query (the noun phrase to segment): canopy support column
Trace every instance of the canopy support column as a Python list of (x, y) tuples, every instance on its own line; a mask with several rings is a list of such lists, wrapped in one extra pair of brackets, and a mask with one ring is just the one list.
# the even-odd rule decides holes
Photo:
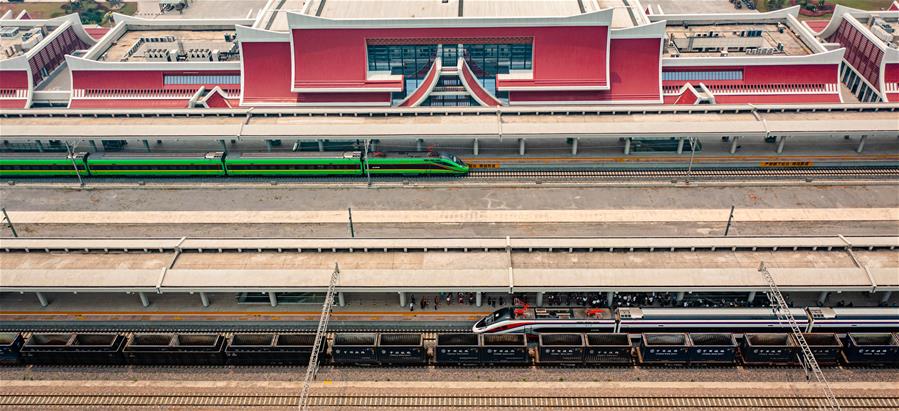
[(268, 292), (269, 300), (270, 300), (270, 304), (272, 307), (276, 307), (278, 304), (277, 296), (275, 292)]
[(150, 301), (146, 293), (144, 292), (139, 292), (139, 297), (143, 306), (146, 307), (148, 307), (150, 305)]
[(778, 146), (776, 152), (779, 154), (783, 152), (784, 147), (787, 136), (781, 136), (779, 142), (778, 141)]
[(201, 292), (199, 293), (202, 304), (204, 307), (208, 307), (210, 304), (207, 294), (205, 292)]
[(629, 155), (631, 150), (631, 138), (627, 137), (625, 140), (624, 155)]
[(35, 293), (38, 299), (41, 306), (43, 307), (47, 307), (48, 305), (48, 301), (44, 294), (41, 292), (37, 292)]

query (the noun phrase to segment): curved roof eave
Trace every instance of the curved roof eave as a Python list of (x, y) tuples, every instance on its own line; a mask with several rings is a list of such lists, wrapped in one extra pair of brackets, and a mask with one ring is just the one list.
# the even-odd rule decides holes
[(612, 21), (613, 9), (609, 8), (593, 12), (570, 16), (534, 17), (483, 17), (441, 18), (405, 18), (371, 19), (358, 18), (348, 19), (333, 19), (311, 16), (295, 12), (287, 11), (288, 28), (294, 29), (387, 28), (466, 28), (489, 27), (542, 27), (565, 26), (610, 26)]

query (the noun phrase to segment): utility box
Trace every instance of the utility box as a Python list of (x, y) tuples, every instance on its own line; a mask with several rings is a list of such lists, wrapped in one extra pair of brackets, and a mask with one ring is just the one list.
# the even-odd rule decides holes
[(506, 364), (510, 365), (517, 364), (522, 365), (531, 363), (528, 348), (526, 335), (522, 334), (481, 334), (481, 362), (487, 364)]
[(540, 334), (538, 343), (537, 360), (537, 364), (582, 364), (584, 361), (584, 352), (585, 348), (584, 339), (582, 334)]
[(737, 344), (733, 334), (727, 333), (690, 333), (689, 336), (690, 341), (689, 354), (691, 364), (732, 364), (736, 362), (737, 348)]
[(592, 333), (586, 335), (585, 364), (633, 364), (633, 346), (628, 335), (624, 333)]
[(471, 365), (480, 363), (480, 348), (478, 334), (470, 333), (462, 333), (460, 334), (441, 334), (437, 335), (435, 350), (435, 362), (438, 364)]

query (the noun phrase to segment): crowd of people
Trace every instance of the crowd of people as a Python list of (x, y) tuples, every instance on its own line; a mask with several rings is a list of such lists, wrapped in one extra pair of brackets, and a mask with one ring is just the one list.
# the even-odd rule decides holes
[[(613, 309), (621, 307), (653, 307), (672, 308), (676, 307), (693, 308), (724, 308), (747, 307), (770, 307), (770, 303), (765, 293), (760, 293), (750, 302), (746, 293), (694, 296), (687, 293), (679, 302), (677, 293), (665, 292), (637, 293), (612, 293), (611, 301), (608, 301), (608, 293), (584, 293), (570, 292), (568, 293), (546, 293), (543, 298), (544, 305), (551, 306), (573, 306), (597, 308), (606, 307)], [(792, 307), (792, 303), (788, 298), (787, 303)]]
[[(765, 293), (758, 292), (750, 302), (747, 293), (695, 294), (683, 294), (678, 301), (678, 293), (670, 292), (657, 292), (645, 293), (641, 292), (611, 293), (611, 301), (608, 301), (609, 293), (592, 292), (566, 292), (562, 293), (544, 293), (542, 302), (543, 306), (606, 308), (615, 309), (621, 307), (692, 308), (726, 308), (771, 307), (770, 301)], [(441, 306), (466, 305), (473, 306), (477, 304), (477, 295), (473, 292), (442, 292), (435, 295), (425, 295), (418, 298), (412, 293), (407, 303), (410, 311), (431, 309), (439, 310)], [(517, 293), (512, 295), (504, 294), (499, 295), (483, 294), (482, 304), (495, 309), (509, 306), (522, 306), (531, 304), (533, 295)], [(852, 307), (854, 303), (841, 300), (832, 305), (838, 307)], [(793, 303), (789, 296), (785, 296), (788, 306), (793, 307)], [(884, 301), (880, 306), (889, 306)]]

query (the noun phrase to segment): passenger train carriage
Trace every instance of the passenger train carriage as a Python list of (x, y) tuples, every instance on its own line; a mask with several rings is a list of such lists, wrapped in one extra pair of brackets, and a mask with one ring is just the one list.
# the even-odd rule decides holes
[[(478, 321), (473, 328), (474, 333), (514, 333), (605, 332), (638, 333), (655, 331), (688, 332), (717, 331), (747, 332), (788, 331), (789, 324), (777, 316), (771, 308), (619, 308), (613, 311), (606, 309), (524, 307), (520, 308), (504, 308), (496, 311)], [(837, 332), (874, 331), (899, 331), (899, 308), (834, 308), (810, 307), (806, 308), (792, 308), (791, 313), (800, 329), (806, 332), (819, 331)]]
[(80, 176), (149, 177), (198, 176), (316, 176), (410, 175), (414, 176), (431, 175), (463, 175), (469, 172), (469, 166), (452, 154), (432, 152), (410, 152), (372, 153), (365, 155), (358, 151), (343, 152), (284, 152), (240, 153), (207, 152), (195, 153), (139, 153), (127, 152), (105, 153), (88, 153), (80, 152), (69, 155), (65, 153), (0, 153), (0, 177), (50, 177), (75, 176), (77, 172)]

